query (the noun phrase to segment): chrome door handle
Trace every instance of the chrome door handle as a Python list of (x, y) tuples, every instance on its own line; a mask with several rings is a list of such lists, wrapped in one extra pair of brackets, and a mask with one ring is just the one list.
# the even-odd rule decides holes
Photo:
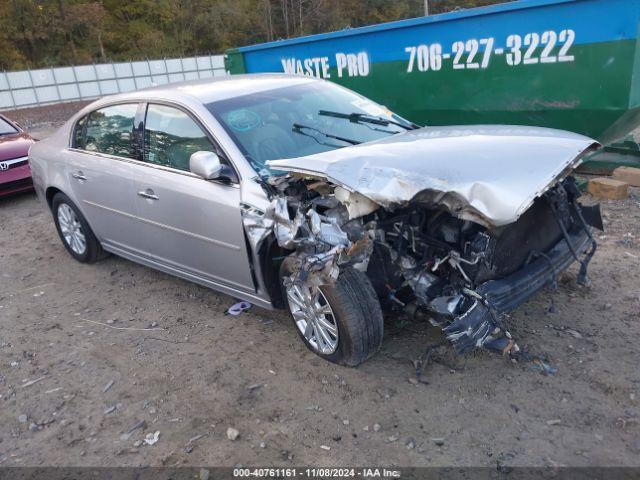
[(158, 196), (154, 194), (153, 190), (149, 189), (148, 189), (144, 191), (139, 191), (137, 194), (142, 197), (153, 200), (159, 200)]
[(78, 172), (72, 174), (72, 177), (79, 180), (87, 180), (86, 175), (85, 177), (82, 171), (78, 171)]

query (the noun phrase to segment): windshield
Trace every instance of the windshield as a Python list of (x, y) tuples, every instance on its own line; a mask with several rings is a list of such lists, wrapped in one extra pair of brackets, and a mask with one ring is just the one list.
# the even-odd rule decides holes
[(0, 116), (0, 135), (15, 134), (18, 130), (12, 125)]
[[(262, 176), (273, 174), (264, 163), (269, 160), (299, 157), (378, 139), (404, 131), (413, 125), (383, 107), (342, 87), (326, 82), (314, 82), (306, 84), (256, 93), (207, 104), (208, 109), (222, 125), (243, 153), (254, 169)], [(383, 122), (372, 123), (359, 120), (359, 115), (366, 120), (379, 117), (401, 125)], [(355, 114), (352, 119), (326, 114), (332, 112), (349, 115)]]

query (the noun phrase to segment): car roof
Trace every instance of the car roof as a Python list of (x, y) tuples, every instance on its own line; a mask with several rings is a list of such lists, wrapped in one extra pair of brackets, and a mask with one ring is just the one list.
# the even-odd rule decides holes
[(201, 103), (206, 104), (239, 96), (308, 83), (321, 81), (311, 77), (272, 73), (263, 74), (230, 75), (154, 86), (136, 91), (104, 97), (102, 103), (133, 99), (141, 100), (162, 98), (168, 100), (195, 99)]

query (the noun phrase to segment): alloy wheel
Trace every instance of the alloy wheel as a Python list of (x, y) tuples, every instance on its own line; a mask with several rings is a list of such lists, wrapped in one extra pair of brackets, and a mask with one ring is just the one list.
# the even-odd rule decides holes
[(86, 250), (86, 239), (80, 221), (72, 208), (67, 203), (62, 203), (58, 206), (57, 215), (58, 221), (64, 240), (72, 251), (79, 255), (83, 255)]
[(286, 289), (289, 307), (297, 327), (313, 349), (322, 354), (328, 355), (335, 352), (338, 346), (338, 328), (336, 318), (326, 298), (319, 287), (291, 284)]

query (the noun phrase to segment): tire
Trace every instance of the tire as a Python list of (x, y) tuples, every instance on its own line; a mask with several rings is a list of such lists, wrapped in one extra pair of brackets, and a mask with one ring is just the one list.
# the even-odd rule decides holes
[[(280, 271), (283, 289), (283, 297), (290, 312), (296, 330), (304, 343), (311, 351), (327, 361), (342, 365), (354, 367), (362, 363), (374, 355), (381, 346), (383, 334), (383, 318), (380, 304), (371, 283), (365, 274), (357, 270), (350, 268), (342, 270), (336, 282), (332, 285), (323, 285), (318, 288), (332, 311), (332, 315), (324, 316), (329, 322), (333, 319), (338, 331), (336, 350), (325, 353), (321, 351), (313, 341), (306, 337), (299, 323), (301, 317), (294, 312), (297, 306), (291, 306), (290, 297), (282, 280), (291, 273), (288, 268), (288, 262), (284, 261)], [(293, 298), (291, 304), (297, 299)]]
[[(73, 202), (64, 193), (57, 193), (52, 200), (52, 212), (57, 232), (65, 248), (74, 259), (82, 263), (93, 263), (102, 259), (108, 255), (103, 249), (91, 229), (85, 218)], [(79, 232), (84, 238), (84, 245), (78, 241), (80, 237), (68, 234), (70, 225), (74, 233)]]

